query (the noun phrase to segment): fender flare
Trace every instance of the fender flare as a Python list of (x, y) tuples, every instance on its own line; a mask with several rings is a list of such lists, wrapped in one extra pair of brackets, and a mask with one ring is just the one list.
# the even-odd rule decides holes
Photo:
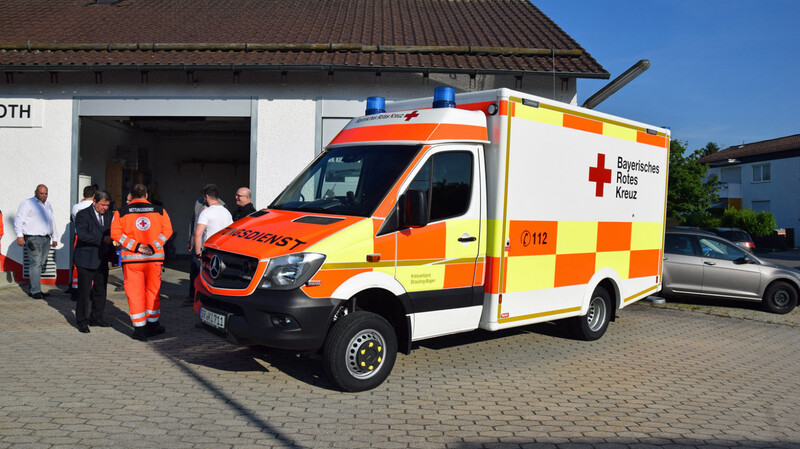
[(592, 294), (602, 281), (608, 280), (613, 284), (614, 290), (608, 292), (614, 301), (612, 314), (615, 314), (620, 307), (620, 298), (619, 294), (620, 290), (621, 279), (618, 273), (614, 270), (608, 267), (604, 267), (595, 273), (589, 281), (581, 305), (581, 316), (587, 315)]
[(385, 273), (377, 271), (360, 273), (348, 279), (337, 287), (331, 296), (331, 298), (344, 300), (348, 300), (362, 291), (375, 288), (386, 290), (400, 298), (407, 294), (405, 290), (396, 278)]

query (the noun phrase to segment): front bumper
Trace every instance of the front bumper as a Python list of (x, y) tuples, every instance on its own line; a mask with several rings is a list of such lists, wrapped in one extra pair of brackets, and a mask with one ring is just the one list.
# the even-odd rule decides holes
[(334, 314), (344, 300), (310, 298), (299, 289), (283, 291), (257, 289), (253, 294), (245, 296), (223, 296), (210, 293), (203, 283), (198, 280), (194, 309), (199, 317), (202, 309), (226, 316), (224, 328), (220, 329), (204, 323), (206, 329), (237, 345), (261, 345), (277, 348), (301, 351), (316, 351), (322, 347), (333, 319)]

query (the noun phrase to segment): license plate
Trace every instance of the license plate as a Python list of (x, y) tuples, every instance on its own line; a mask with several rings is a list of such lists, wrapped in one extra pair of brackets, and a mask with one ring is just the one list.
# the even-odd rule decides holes
[(225, 329), (225, 324), (226, 316), (221, 314), (210, 311), (208, 309), (202, 308), (200, 311), (200, 317), (202, 322), (219, 329)]

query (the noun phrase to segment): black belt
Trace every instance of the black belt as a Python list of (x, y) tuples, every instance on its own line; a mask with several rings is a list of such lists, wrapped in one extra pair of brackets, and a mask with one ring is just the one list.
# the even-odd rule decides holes
[(51, 237), (48, 235), (24, 235), (25, 238), (32, 237)]

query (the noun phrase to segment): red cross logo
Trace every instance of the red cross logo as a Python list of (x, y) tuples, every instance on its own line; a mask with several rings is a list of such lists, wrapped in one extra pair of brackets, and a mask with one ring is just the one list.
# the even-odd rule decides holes
[(589, 182), (596, 182), (596, 188), (595, 195), (598, 197), (603, 197), (604, 191), (604, 183), (611, 183), (611, 170), (605, 168), (605, 154), (597, 153), (597, 167), (589, 167)]
[(136, 224), (137, 229), (144, 231), (149, 229), (151, 223), (150, 223), (149, 219), (145, 217), (140, 217), (142, 218), (137, 219)]
[(405, 115), (405, 121), (409, 121), (413, 118), (418, 117), (419, 115), (416, 110), (411, 113), (409, 113)]

